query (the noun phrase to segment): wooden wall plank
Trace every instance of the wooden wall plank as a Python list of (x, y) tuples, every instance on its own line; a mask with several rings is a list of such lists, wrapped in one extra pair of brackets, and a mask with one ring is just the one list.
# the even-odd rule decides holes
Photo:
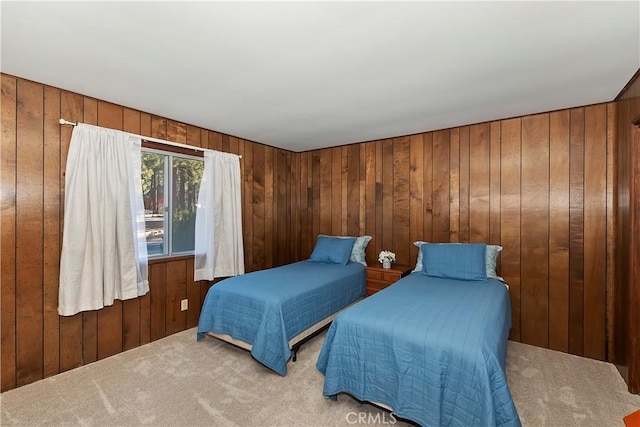
[(549, 171), (550, 175), (549, 216), (549, 341), (549, 348), (564, 352), (568, 352), (569, 316), (568, 312), (569, 290), (569, 110), (550, 113), (550, 164)]
[[(83, 365), (83, 314), (79, 313), (73, 316), (64, 316), (59, 318), (60, 326), (60, 371), (62, 372)], [(64, 210), (65, 182), (64, 178), (66, 167), (66, 161), (73, 128), (70, 126), (61, 126), (60, 153), (60, 187), (59, 191), (60, 197), (60, 233), (62, 233), (64, 226)], [(83, 100), (82, 96), (63, 91), (61, 94), (61, 114), (64, 119), (74, 122), (83, 121)], [(62, 241), (62, 234), (60, 234), (60, 241)]]
[(450, 164), (449, 130), (444, 131), (438, 131), (433, 133), (433, 149), (432, 166), (433, 170), (432, 187), (432, 202), (433, 222), (432, 241), (437, 243), (450, 241), (450, 216), (449, 208), (450, 186), (448, 165)]
[(150, 341), (154, 341), (166, 336), (166, 293), (167, 267), (167, 263), (155, 263), (150, 265), (149, 271), (150, 303)]
[[(361, 212), (360, 202), (361, 198), (360, 194), (361, 182), (365, 182), (360, 178), (360, 145), (354, 144), (347, 147), (347, 175), (346, 179), (347, 185), (343, 186), (343, 203), (346, 198), (346, 217), (347, 229), (345, 234), (352, 236), (357, 236), (361, 235), (360, 228), (361, 220), (360, 216)], [(345, 195), (344, 190), (347, 190)]]
[(187, 129), (186, 124), (182, 123), (172, 120), (166, 120), (166, 139), (170, 141), (184, 144), (187, 143)]
[(246, 141), (242, 161), (244, 168), (244, 178), (243, 193), (244, 197), (243, 214), (243, 224), (245, 255), (245, 268), (246, 272), (252, 272), (254, 267), (253, 260), (253, 244), (254, 240), (253, 227), (253, 216), (254, 182), (253, 159), (253, 148), (251, 144)]
[(459, 177), (459, 226), (458, 233), (460, 242), (469, 242), (470, 236), (470, 218), (471, 214), (470, 209), (470, 134), (470, 127), (466, 126), (460, 128), (459, 168), (460, 168)]
[(310, 173), (311, 171), (310, 183), (312, 187), (313, 203), (311, 208), (312, 210), (312, 234), (309, 243), (309, 253), (311, 254), (313, 248), (316, 242), (317, 237), (320, 232), (322, 225), (322, 220), (323, 214), (321, 209), (322, 193), (322, 186), (320, 180), (322, 157), (321, 151), (317, 150), (312, 153)]
[[(309, 258), (310, 254), (309, 248), (311, 236), (311, 229), (310, 225), (313, 217), (309, 215), (310, 207), (313, 203), (313, 199), (309, 182), (309, 174), (310, 156), (309, 152), (302, 152), (299, 157), (300, 172), (299, 176), (300, 182), (299, 201), (300, 205), (299, 209), (300, 227), (300, 239), (299, 243), (300, 247), (300, 259), (305, 259)], [(292, 237), (293, 240), (297, 239), (295, 234)], [(295, 221), (295, 216), (293, 220)]]
[(469, 209), (470, 213), (469, 220), (469, 242), (486, 243), (490, 241), (490, 191), (491, 187), (490, 176), (490, 136), (491, 128), (489, 123), (470, 126), (469, 143)]
[(320, 168), (319, 172), (320, 194), (319, 206), (320, 212), (320, 234), (331, 235), (332, 233), (332, 200), (332, 159), (333, 157), (331, 149), (320, 150)]
[[(136, 347), (141, 344), (140, 335), (141, 313), (141, 298), (134, 298), (122, 302), (122, 350), (128, 350)], [(136, 134), (141, 134), (141, 116), (140, 112), (132, 109), (124, 108), (122, 116), (122, 130)]]
[[(97, 311), (89, 311), (87, 312), (82, 312), (83, 353), (83, 363), (90, 363), (96, 361), (98, 358), (98, 318)], [(97, 100), (83, 96), (83, 102), (84, 106), (83, 111), (84, 118), (82, 122), (93, 125), (98, 125), (98, 104)]]
[(433, 224), (433, 217), (434, 193), (433, 189), (434, 177), (434, 162), (433, 133), (424, 134), (424, 170), (423, 175), (424, 179), (423, 188), (423, 201), (424, 213), (423, 236), (422, 240), (432, 242), (434, 241)]
[(501, 222), (500, 226), (501, 234), (501, 244), (504, 248), (501, 254), (501, 274), (508, 286), (511, 300), (512, 322), (512, 328), (510, 334), (510, 339), (520, 341), (520, 324), (521, 318), (520, 303), (521, 251), (520, 233), (521, 229), (520, 215), (521, 211), (520, 200), (521, 190), (520, 186), (521, 160), (521, 119), (517, 118), (503, 121), (501, 122)]
[(17, 119), (17, 79), (1, 74), (1, 150), (0, 165), (2, 172), (0, 179), (2, 204), (1, 217), (1, 225), (2, 229), (1, 242), (2, 257), (0, 257), (1, 275), (0, 321), (1, 341), (0, 363), (2, 367), (1, 380), (1, 391), (5, 391), (16, 387), (16, 313), (16, 182), (16, 155), (17, 151), (16, 142), (17, 131), (16, 127)]
[(583, 344), (584, 334), (583, 320), (584, 314), (584, 108), (571, 109), (570, 118), (570, 231), (570, 245), (569, 272), (570, 276), (569, 313), (569, 352), (578, 355), (583, 354), (584, 342)]
[(330, 186), (331, 222), (330, 234), (335, 235), (342, 235), (342, 219), (343, 221), (342, 208), (343, 203), (342, 200), (343, 186), (342, 184), (343, 176), (342, 172), (344, 168), (344, 160), (342, 156), (342, 151), (343, 147), (334, 147), (329, 149), (331, 154), (331, 159), (329, 167), (331, 171), (331, 175), (329, 181), (331, 185)]
[(378, 254), (384, 249), (383, 232), (383, 165), (382, 161), (383, 157), (383, 141), (375, 141), (375, 193), (374, 197), (375, 215), (374, 224), (375, 222), (374, 244), (373, 259), (372, 264), (375, 265), (378, 261)]
[(203, 287), (208, 287), (207, 283), (199, 281), (198, 282), (194, 281), (194, 261), (192, 257), (191, 259), (185, 260), (186, 266), (186, 297), (188, 300), (188, 309), (186, 312), (186, 323), (185, 328), (187, 329), (195, 327), (198, 325), (199, 318), (201, 310), (201, 304), (200, 297)]
[(349, 158), (348, 155), (348, 146), (341, 146), (341, 186), (340, 190), (341, 194), (341, 207), (340, 205), (341, 221), (340, 219), (341, 228), (340, 235), (346, 236), (347, 234), (348, 201), (348, 163)]
[[(112, 305), (97, 311), (97, 355), (98, 359), (102, 359), (123, 351), (123, 320), (122, 301), (116, 299)], [(110, 103), (99, 101), (97, 105), (98, 116), (98, 125), (102, 127), (119, 130), (122, 130), (123, 122), (123, 111), (121, 107)]]
[(367, 264), (374, 265), (377, 261), (378, 252), (376, 252), (377, 246), (376, 227), (376, 215), (377, 211), (376, 204), (377, 189), (376, 176), (376, 143), (364, 143), (365, 161), (365, 234), (373, 237), (369, 244), (366, 253)]
[(276, 234), (274, 237), (274, 249), (276, 265), (284, 265), (291, 261), (290, 226), (290, 207), (288, 206), (290, 198), (290, 193), (289, 179), (290, 168), (289, 157), (284, 150), (277, 150), (275, 153), (277, 161), (276, 168), (277, 166), (276, 191), (277, 197), (275, 201), (274, 213), (273, 214), (276, 219), (277, 227), (275, 230)]
[(393, 208), (393, 186), (394, 178), (393, 145), (393, 140), (387, 139), (382, 142), (382, 219), (382, 250), (387, 250), (394, 251), (393, 243), (393, 227), (395, 218)]
[(584, 167), (586, 172), (584, 176), (584, 304), (587, 309), (584, 312), (584, 355), (591, 358), (604, 360), (606, 349), (606, 326), (605, 322), (606, 306), (602, 301), (606, 301), (606, 284), (607, 204), (607, 118), (606, 105), (601, 104), (585, 108), (585, 128)]
[(522, 118), (521, 155), (522, 159), (521, 170), (521, 283), (521, 338), (522, 342), (543, 347), (548, 347), (548, 290), (549, 260), (548, 251), (549, 239), (548, 235), (549, 223), (549, 114), (541, 114)]
[(461, 196), (460, 192), (461, 188), (460, 183), (460, 129), (457, 128), (450, 131), (449, 148), (450, 151), (449, 162), (449, 242), (460, 243), (460, 210)]
[(412, 135), (410, 141), (409, 169), (409, 207), (410, 211), (409, 220), (409, 234), (410, 248), (408, 264), (415, 265), (418, 253), (418, 248), (413, 245), (413, 242), (423, 240), (424, 238), (424, 206), (423, 202), (424, 194), (424, 144), (425, 146), (423, 134)]
[(187, 269), (187, 261), (184, 259), (174, 261), (166, 262), (166, 296), (164, 300), (165, 306), (165, 334), (170, 335), (185, 329), (186, 325), (186, 312), (181, 310), (181, 301), (187, 298), (187, 285), (186, 281)]
[(16, 159), (16, 296), (16, 377), (18, 386), (27, 384), (43, 377), (43, 314), (42, 310), (43, 298), (43, 221), (43, 172), (44, 168), (43, 149), (43, 107), (44, 91), (41, 85), (18, 79), (16, 91), (17, 101), (17, 134), (16, 143), (18, 148)]
[(44, 99), (44, 149), (43, 204), (44, 208), (43, 217), (43, 243), (44, 313), (43, 326), (44, 348), (44, 377), (60, 373), (60, 324), (57, 310), (58, 302), (59, 266), (61, 245), (60, 236), (60, 198), (59, 194), (60, 182), (60, 125), (55, 121), (61, 117), (60, 106), (60, 90), (45, 86)]
[[(264, 267), (269, 268), (274, 266), (274, 232), (276, 223), (276, 219), (274, 216), (274, 149), (268, 146), (265, 150), (265, 164), (264, 168), (265, 174), (264, 182), (265, 200), (264, 204), (265, 208), (264, 214), (265, 226), (265, 241), (264, 245), (265, 249)], [(223, 140), (223, 148), (224, 146), (224, 138)]]
[[(500, 178), (501, 162), (501, 122), (492, 122), (490, 129), (490, 168), (489, 172), (490, 176), (490, 217), (489, 244), (500, 245), (501, 242), (500, 237), (500, 213), (501, 199), (500, 194), (501, 182)], [(500, 269), (500, 257), (498, 257), (498, 276)]]
[(265, 253), (268, 249), (265, 244), (266, 240), (265, 233), (265, 146), (256, 144), (253, 148), (254, 161), (253, 159), (253, 198), (252, 203), (254, 240), (253, 241), (253, 260), (252, 271), (258, 270), (265, 267)]
[(410, 216), (410, 190), (409, 186), (410, 172), (409, 145), (410, 141), (410, 137), (394, 138), (393, 145), (393, 190), (393, 203), (392, 244), (391, 249), (396, 255), (396, 263), (407, 264), (410, 262), (409, 256), (410, 250), (409, 234)]
[[(140, 302), (140, 323), (139, 327), (140, 339), (140, 345), (151, 342), (151, 296), (149, 292), (147, 294), (139, 298)], [(152, 131), (151, 116), (146, 113), (140, 113), (140, 135), (147, 136), (151, 136)], [(148, 273), (150, 281), (151, 273), (151, 266), (149, 266)]]
[(616, 327), (615, 318), (616, 320), (616, 303), (615, 296), (617, 285), (615, 281), (616, 266), (616, 208), (617, 196), (615, 192), (617, 188), (616, 164), (616, 160), (617, 143), (616, 139), (617, 133), (617, 113), (616, 104), (607, 104), (607, 209), (606, 219), (607, 223), (607, 240), (606, 283), (607, 307), (606, 311), (607, 349), (607, 359), (615, 363), (614, 358), (616, 339), (618, 338), (615, 333)]

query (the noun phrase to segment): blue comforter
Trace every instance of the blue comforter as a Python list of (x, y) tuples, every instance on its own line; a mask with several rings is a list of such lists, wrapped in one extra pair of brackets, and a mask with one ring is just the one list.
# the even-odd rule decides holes
[(429, 426), (455, 425), (466, 426), (520, 426), (520, 421), (507, 383), (505, 371), (507, 339), (511, 324), (511, 308), (507, 289), (501, 282), (491, 279), (486, 282), (472, 282), (428, 277), (419, 273), (412, 273), (395, 284), (358, 303), (337, 316), (329, 330), (316, 366), (325, 376), (323, 395), (331, 397), (345, 391), (361, 400), (381, 403), (391, 407), (396, 415)]
[(197, 336), (200, 341), (206, 332), (226, 334), (252, 345), (251, 354), (259, 361), (281, 375), (286, 374), (288, 360), (291, 354), (288, 341), (321, 320), (333, 314), (365, 294), (365, 279), (364, 266), (358, 263), (344, 265), (305, 261), (226, 279), (212, 286), (207, 293), (200, 316)]

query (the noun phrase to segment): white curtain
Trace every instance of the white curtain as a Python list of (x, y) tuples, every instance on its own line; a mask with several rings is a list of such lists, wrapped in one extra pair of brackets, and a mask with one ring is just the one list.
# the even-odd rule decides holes
[(217, 277), (227, 277), (244, 274), (244, 257), (242, 231), (240, 159), (237, 155), (207, 150), (204, 154), (205, 163), (204, 170), (199, 192), (196, 218), (195, 237), (195, 280), (212, 280)]
[(68, 154), (65, 178), (65, 202), (63, 244), (60, 265), (60, 280), (58, 313), (64, 316), (73, 315), (81, 311), (99, 309), (113, 304), (115, 299), (126, 300), (146, 294), (149, 290), (144, 211), (141, 181), (141, 138), (122, 132), (78, 123), (73, 131)]

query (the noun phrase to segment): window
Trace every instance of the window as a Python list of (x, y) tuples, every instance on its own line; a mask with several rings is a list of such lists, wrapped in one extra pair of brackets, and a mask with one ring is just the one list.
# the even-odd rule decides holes
[(194, 252), (196, 207), (198, 194), (204, 166), (202, 158), (150, 149), (142, 148), (142, 182), (145, 211), (147, 247), (149, 257), (181, 255)]

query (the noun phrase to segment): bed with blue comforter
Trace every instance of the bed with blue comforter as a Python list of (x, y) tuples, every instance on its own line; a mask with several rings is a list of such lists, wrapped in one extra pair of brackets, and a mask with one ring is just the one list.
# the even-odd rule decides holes
[(329, 330), (317, 362), (317, 368), (325, 377), (323, 395), (333, 398), (345, 391), (360, 400), (374, 402), (392, 408), (394, 414), (426, 426), (519, 426), (520, 422), (507, 382), (505, 371), (508, 332), (511, 326), (511, 310), (508, 290), (502, 282), (492, 279), (483, 282), (431, 277), (415, 272), (391, 286), (356, 304), (336, 317)]
[(254, 272), (224, 280), (212, 286), (207, 293), (200, 316), (197, 335), (199, 341), (209, 332), (228, 335), (235, 339), (251, 345), (251, 353), (255, 359), (281, 375), (286, 375), (288, 361), (291, 355), (289, 340), (363, 296), (365, 292), (365, 268), (361, 263), (335, 264), (306, 261)]

